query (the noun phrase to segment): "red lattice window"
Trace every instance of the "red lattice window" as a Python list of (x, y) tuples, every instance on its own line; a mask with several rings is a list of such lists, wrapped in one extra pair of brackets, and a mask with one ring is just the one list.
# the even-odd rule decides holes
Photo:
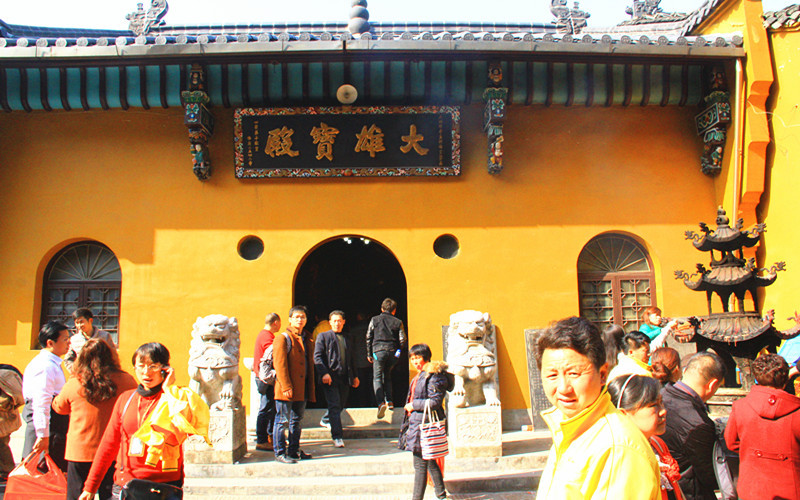
[(115, 255), (105, 246), (96, 242), (81, 242), (66, 247), (53, 258), (49, 264), (44, 276), (41, 323), (56, 320), (66, 324), (70, 329), (74, 329), (73, 311), (80, 307), (88, 307), (94, 315), (93, 325), (110, 333), (118, 345), (119, 341), (119, 329), (121, 274), (119, 263)]
[(649, 256), (644, 248), (632, 238), (617, 234), (606, 234), (594, 238), (584, 247), (579, 256), (578, 267), (580, 314), (602, 328), (608, 324), (615, 323), (623, 327), (626, 332), (638, 329), (641, 324), (641, 314), (645, 308), (655, 303), (654, 276)]

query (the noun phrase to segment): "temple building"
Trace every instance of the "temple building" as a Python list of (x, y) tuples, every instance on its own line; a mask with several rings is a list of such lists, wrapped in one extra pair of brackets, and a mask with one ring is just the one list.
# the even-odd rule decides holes
[(721, 206), (747, 226), (766, 221), (769, 229), (759, 245), (744, 250), (743, 258), (789, 262), (784, 277), (763, 292), (761, 308), (777, 310), (776, 327), (785, 328), (800, 281), (790, 258), (800, 243), (793, 216), (798, 180), (789, 167), (798, 147), (792, 131), (797, 68), (790, 58), (798, 43), (792, 12), (767, 23), (759, 0), (710, 0), (693, 13), (662, 13), (657, 1), (633, 2), (626, 23), (604, 29), (593, 27), (587, 13), (554, 0), (551, 19), (503, 24), (455, 23), (400, 24), (370, 19), (366, 1), (356, 0), (341, 23), (170, 26), (166, 0), (155, 0), (129, 15), (130, 30), (48, 28), (0, 22), (0, 209), (3, 231), (0, 254), (1, 361), (23, 367), (35, 354), (38, 328), (50, 318), (66, 321), (77, 306), (90, 306), (100, 327), (117, 337), (124, 367), (137, 345), (157, 339), (168, 346), (185, 384), (190, 332), (196, 317), (217, 313), (238, 318), (243, 358), (249, 355), (267, 312), (285, 315), (294, 303), (310, 307), (310, 329), (333, 309), (344, 309), (349, 326), (377, 313), (385, 296), (396, 299), (412, 343), (429, 342), (436, 358), (442, 355), (442, 329), (451, 313), (469, 308), (490, 313), (497, 329), (500, 390), (506, 424), (525, 423), (531, 405), (524, 331), (579, 313), (602, 325), (615, 321), (629, 330), (639, 327), (643, 308), (656, 303), (670, 317), (705, 314), (705, 297), (690, 291), (672, 273), (698, 257), (682, 235)]

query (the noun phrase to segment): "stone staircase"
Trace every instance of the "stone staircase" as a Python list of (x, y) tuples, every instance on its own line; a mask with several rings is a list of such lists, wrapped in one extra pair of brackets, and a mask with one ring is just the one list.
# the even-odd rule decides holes
[[(343, 421), (352, 424), (344, 429), (345, 449), (335, 448), (330, 440), (330, 432), (318, 424), (323, 410), (308, 409), (305, 416), (301, 448), (315, 458), (292, 465), (276, 463), (272, 452), (255, 451), (255, 437), (252, 428), (248, 435), (248, 454), (237, 464), (186, 464), (185, 496), (186, 500), (215, 500), (245, 498), (276, 499), (306, 498), (339, 500), (357, 498), (406, 499), (410, 497), (413, 485), (412, 454), (396, 449), (400, 410), (380, 421), (374, 420), (375, 409), (349, 410)], [(517, 431), (503, 434), (503, 456), (498, 458), (446, 458), (445, 481), (449, 494), (456, 499), (485, 499), (508, 500), (533, 497), (551, 443), (549, 433)], [(425, 498), (434, 498), (433, 488), (428, 486)]]
[(736, 388), (720, 388), (717, 392), (707, 403), (709, 410), (709, 414), (712, 419), (729, 416), (732, 408), (732, 404), (739, 399), (743, 398), (748, 393)]

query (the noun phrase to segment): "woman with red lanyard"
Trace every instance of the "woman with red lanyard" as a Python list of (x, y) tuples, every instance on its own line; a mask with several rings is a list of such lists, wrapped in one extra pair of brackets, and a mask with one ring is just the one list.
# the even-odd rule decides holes
[[(155, 342), (142, 345), (135, 352), (132, 359), (139, 384), (138, 388), (121, 394), (117, 400), (99, 447), (79, 500), (92, 500), (107, 470), (117, 457), (117, 469), (114, 476), (114, 485), (113, 498), (120, 498), (122, 487), (132, 479), (142, 479), (182, 487), (184, 478), (183, 467), (183, 456), (181, 451), (177, 469), (162, 470), (162, 461), (152, 466), (147, 464), (147, 445), (140, 439), (133, 436), (145, 423), (159, 402), (165, 388), (174, 383), (174, 370), (169, 366), (170, 354), (164, 345)], [(168, 443), (175, 437), (167, 436), (167, 444), (176, 445), (180, 443)]]
[(680, 470), (676, 460), (672, 457), (665, 443), (657, 436), (666, 432), (666, 412), (660, 393), (661, 385), (655, 378), (631, 374), (633, 375), (618, 377), (608, 383), (607, 389), (612, 401), (621, 412), (629, 416), (634, 423), (648, 439), (658, 459), (661, 476), (661, 494), (663, 500), (686, 500), (678, 484), (680, 477)]

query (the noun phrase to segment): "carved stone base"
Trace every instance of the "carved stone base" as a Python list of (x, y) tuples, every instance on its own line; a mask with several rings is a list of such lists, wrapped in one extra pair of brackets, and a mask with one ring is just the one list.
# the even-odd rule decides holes
[(450, 406), (448, 415), (449, 423), (449, 447), (451, 455), (455, 458), (484, 457), (502, 457), (502, 412), (500, 406), (483, 406), (463, 408), (455, 408)]
[(210, 411), (209, 436), (213, 446), (208, 446), (203, 439), (197, 436), (193, 436), (184, 443), (184, 454), (186, 463), (234, 463), (240, 460), (247, 452), (246, 432), (246, 412), (244, 406), (240, 409), (234, 410)]

